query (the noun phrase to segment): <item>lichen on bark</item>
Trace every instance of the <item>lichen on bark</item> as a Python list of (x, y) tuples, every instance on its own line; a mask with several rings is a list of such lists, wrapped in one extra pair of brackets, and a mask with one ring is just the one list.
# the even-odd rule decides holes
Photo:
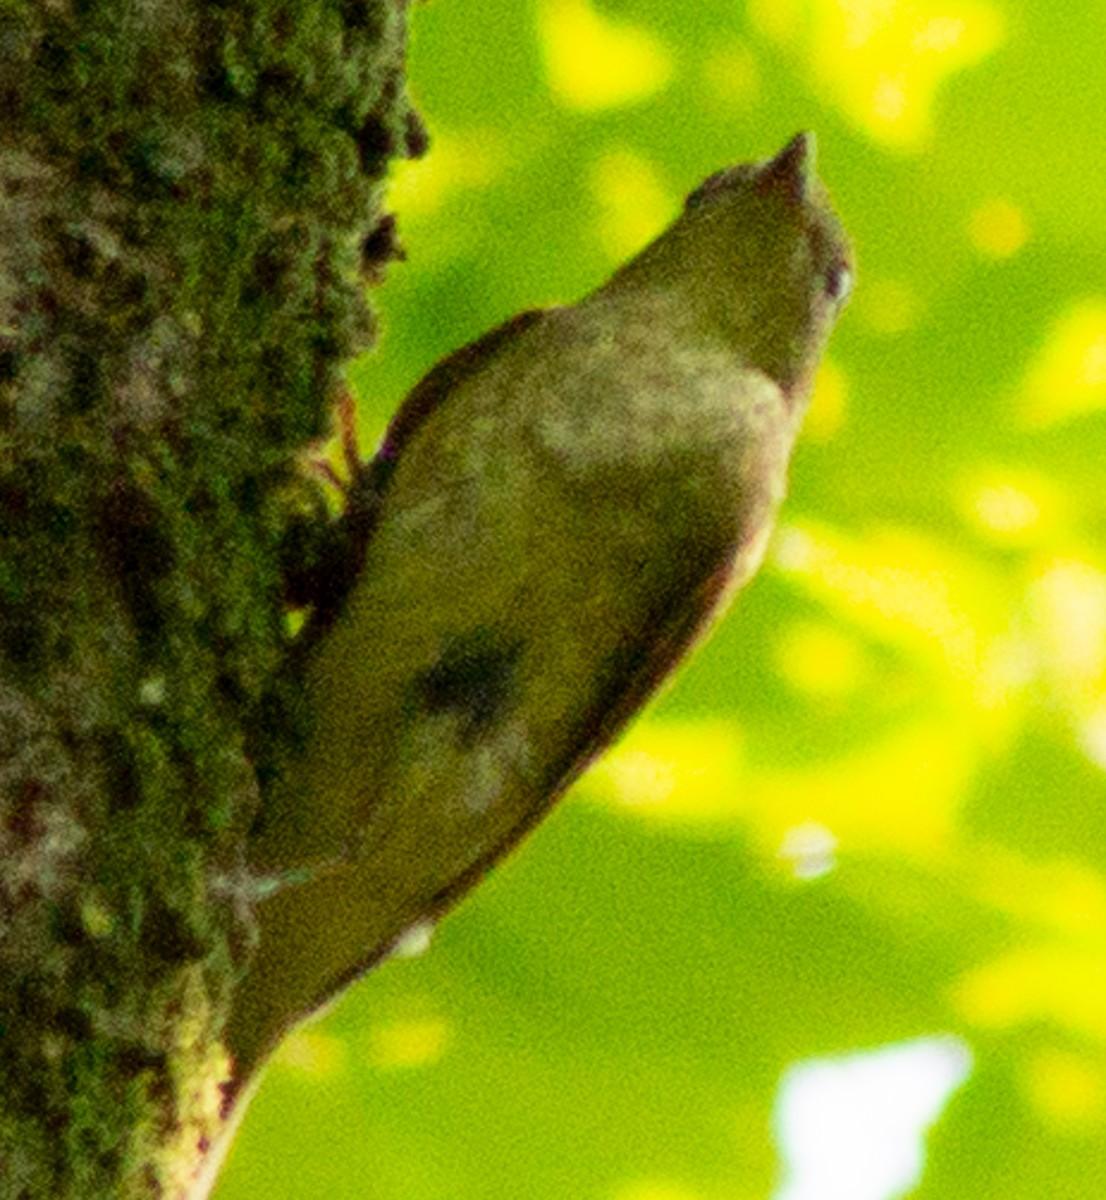
[(184, 1196), (220, 1121), (218, 1090), (228, 1066), (218, 1038), (251, 937), (249, 892), (238, 887), (241, 838), (258, 798), (248, 739), (288, 645), (280, 575), (281, 543), (317, 506), (296, 458), (324, 429), (342, 364), (373, 337), (364, 286), (394, 250), (379, 193), (389, 158), (419, 151), (423, 133), (404, 91), (405, 6), (402, 0), (44, 0), (13, 0), (0, 9), (0, 386), (0, 1199)]

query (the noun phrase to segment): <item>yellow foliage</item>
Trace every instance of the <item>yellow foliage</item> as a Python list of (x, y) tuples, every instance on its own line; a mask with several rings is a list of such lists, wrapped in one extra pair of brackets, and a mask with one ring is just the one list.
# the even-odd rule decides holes
[(1049, 425), (1106, 407), (1106, 298), (1092, 297), (1074, 305), (1056, 321), (1027, 376), (1022, 395), (1022, 413), (1024, 421), (1031, 427)]
[(539, 29), (551, 91), (566, 105), (581, 110), (599, 110), (647, 99), (665, 87), (674, 73), (670, 53), (658, 35), (630, 22), (607, 20), (585, 0), (543, 0), (538, 9)]
[(764, 34), (806, 55), (815, 74), (846, 115), (872, 137), (890, 145), (913, 149), (925, 143), (931, 133), (934, 98), (943, 81), (989, 55), (1002, 40), (1002, 17), (997, 7), (972, 0), (944, 0), (939, 4), (912, 3), (901, 0), (753, 0), (749, 14)]

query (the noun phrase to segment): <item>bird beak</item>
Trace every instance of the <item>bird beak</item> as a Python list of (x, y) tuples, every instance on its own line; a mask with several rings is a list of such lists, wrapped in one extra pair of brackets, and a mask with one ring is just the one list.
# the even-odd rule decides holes
[(797, 204), (805, 200), (815, 173), (816, 141), (814, 133), (808, 131), (797, 134), (774, 158), (769, 160), (762, 169), (760, 185), (764, 190), (775, 187), (783, 187)]

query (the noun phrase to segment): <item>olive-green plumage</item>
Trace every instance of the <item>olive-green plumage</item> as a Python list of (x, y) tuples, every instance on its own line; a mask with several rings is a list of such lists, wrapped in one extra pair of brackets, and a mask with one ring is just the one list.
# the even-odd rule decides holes
[(675, 223), (603, 286), (574, 306), (524, 314), (439, 364), (412, 394), (394, 421), (372, 469), (381, 486), (363, 567), (340, 617), (317, 647), (307, 678), (312, 739), (269, 798), (251, 853), (258, 869), (320, 868), (313, 881), (284, 889), (260, 906), (261, 944), (231, 1026), (231, 1048), (247, 1061), (264, 1052), (289, 1021), (332, 995), (339, 983), (379, 958), (407, 927), (441, 912), (529, 829), (678, 663), (724, 598), (755, 572), (785, 488), (787, 466), (818, 359), (847, 293), (852, 269), (849, 244), (813, 171), (813, 137), (800, 134), (776, 158), (723, 170), (693, 192)]

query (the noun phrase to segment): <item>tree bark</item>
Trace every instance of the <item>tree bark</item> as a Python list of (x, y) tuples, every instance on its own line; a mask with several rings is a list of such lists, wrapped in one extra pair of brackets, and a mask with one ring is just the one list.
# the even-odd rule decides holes
[(253, 941), (255, 890), (243, 867), (242, 844), (261, 791), (259, 744), (273, 734), (267, 700), (290, 647), (281, 560), (290, 538), (325, 521), (316, 488), (296, 465), (304, 447), (324, 431), (341, 365), (372, 337), (363, 284), (396, 252), (379, 185), (389, 158), (418, 151), (423, 136), (403, 86), (404, 0), (10, 0), (0, 13), (0, 505), (0, 1200), (204, 1196), (238, 1079), (220, 1037)]

